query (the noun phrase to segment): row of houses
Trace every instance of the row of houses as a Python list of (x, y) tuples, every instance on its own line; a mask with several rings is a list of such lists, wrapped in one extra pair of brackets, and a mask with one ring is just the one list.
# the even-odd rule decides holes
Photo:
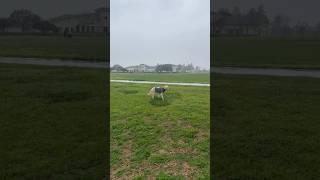
[(149, 66), (145, 64), (142, 64), (134, 66), (129, 66), (125, 68), (128, 72), (155, 72), (156, 70), (156, 66)]
[[(88, 13), (76, 14), (67, 14), (52, 18), (45, 20), (50, 24), (55, 26), (57, 30), (54, 32), (63, 33), (67, 32), (70, 33), (108, 33), (110, 28), (109, 27), (110, 20), (109, 17), (110, 12), (110, 8), (103, 7), (97, 9), (92, 12)], [(33, 21), (22, 22), (18, 23), (4, 23), (4, 22), (9, 20), (9, 18), (0, 18), (0, 32), (21, 33), (36, 33), (41, 31), (34, 27)], [(30, 16), (31, 13), (34, 16), (36, 16), (32, 12), (28, 10), (23, 9), (17, 11), (21, 19), (31, 19), (29, 18), (24, 18), (24, 16)], [(3, 24), (1, 20), (3, 20)]]
[(109, 32), (109, 21), (110, 23), (109, 15), (110, 9), (108, 8), (99, 8), (94, 11), (95, 12), (89, 13), (78, 14), (70, 15), (64, 15), (49, 19), (49, 22), (53, 24), (58, 27), (60, 33), (61, 32), (78, 33)]
[[(140, 64), (138, 65), (125, 67), (125, 68), (119, 65), (115, 65), (111, 68), (111, 72), (131, 72), (131, 73), (135, 72), (144, 73), (148, 73), (157, 72), (157, 66), (151, 66), (144, 64)], [(187, 66), (181, 65), (168, 64), (171, 66), (170, 70), (164, 70), (161, 72), (197, 72), (201, 71), (200, 67), (192, 68), (194, 67), (187, 69), (182, 67), (190, 67), (190, 65)]]

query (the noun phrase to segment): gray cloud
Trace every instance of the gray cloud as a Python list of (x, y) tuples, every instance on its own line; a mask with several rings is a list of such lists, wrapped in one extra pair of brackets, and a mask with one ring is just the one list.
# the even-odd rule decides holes
[(111, 23), (111, 64), (120, 64), (125, 66), (142, 63), (152, 65), (159, 63), (166, 63), (183, 64), (190, 63), (204, 67), (209, 67), (210, 61), (210, 1), (208, 0), (142, 0), (113, 0), (111, 3)]

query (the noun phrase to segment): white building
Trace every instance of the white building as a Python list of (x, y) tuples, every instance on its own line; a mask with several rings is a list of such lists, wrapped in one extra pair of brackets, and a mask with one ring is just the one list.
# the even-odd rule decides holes
[(172, 65), (172, 72), (178, 72), (178, 65)]
[(91, 13), (87, 13), (71, 15), (64, 15), (49, 19), (49, 22), (55, 25), (59, 28), (59, 32), (62, 32), (67, 31), (73, 33), (84, 33), (101, 32), (101, 33), (105, 32), (109, 32), (109, 15), (110, 9), (108, 8), (100, 8), (95, 10), (95, 12)]
[(125, 68), (129, 71), (127, 72), (138, 72), (138, 70), (137, 66), (130, 66), (128, 67)]
[(149, 66), (145, 64), (141, 64), (136, 66), (130, 66), (125, 68), (130, 72), (155, 72), (155, 67), (153, 66)]

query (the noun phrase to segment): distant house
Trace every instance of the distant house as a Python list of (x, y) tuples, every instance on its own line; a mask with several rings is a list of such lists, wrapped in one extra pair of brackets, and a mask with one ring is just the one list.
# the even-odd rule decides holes
[(138, 70), (137, 66), (129, 66), (125, 68), (129, 71), (127, 72), (138, 72)]
[[(155, 66), (150, 66), (145, 64), (141, 64), (139, 65), (131, 66), (121, 69), (122, 68), (120, 65), (116, 65), (111, 68), (111, 71), (114, 72), (127, 72), (150, 73), (155, 72), (172, 73), (170, 72), (177, 73), (189, 73), (200, 72), (202, 71), (200, 67), (198, 66), (195, 67), (191, 64), (181, 64), (177, 65), (173, 64), (159, 64)], [(125, 69), (126, 69), (126, 71), (122, 70)]]
[(10, 26), (12, 27), (7, 27), (4, 29), (4, 33), (5, 32), (20, 33), (24, 31), (23, 30), (22, 27), (14, 26)]
[(37, 29), (33, 28), (33, 25), (31, 24), (25, 24), (23, 25), (10, 23), (6, 23), (6, 24), (1, 26), (0, 31), (1, 32), (18, 33), (23, 33), (21, 32), (28, 33), (41, 32)]
[(125, 68), (129, 71), (127, 72), (155, 72), (156, 67), (152, 66), (149, 66), (145, 64), (141, 64), (136, 66), (130, 66)]
[(178, 65), (172, 65), (172, 72), (178, 72), (178, 67), (179, 69)]
[(9, 26), (5, 28), (1, 31), (0, 32), (17, 33), (36, 33), (41, 32), (37, 29), (32, 28), (28, 29), (25, 29), (20, 26)]
[(59, 28), (59, 32), (65, 32), (65, 31), (73, 33), (94, 33), (92, 32), (98, 33), (102, 33), (109, 32), (109, 28), (108, 26), (109, 22), (109, 18), (108, 16), (110, 9), (108, 8), (98, 8), (92, 13), (72, 14), (74, 15), (68, 14), (70, 15), (64, 15), (49, 19), (49, 22), (53, 24)]
[(147, 66), (144, 68), (144, 72), (155, 72), (156, 68), (155, 66)]

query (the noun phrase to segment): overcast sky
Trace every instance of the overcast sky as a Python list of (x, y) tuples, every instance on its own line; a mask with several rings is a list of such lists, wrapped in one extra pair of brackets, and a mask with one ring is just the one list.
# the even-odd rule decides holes
[(94, 9), (101, 7), (106, 7), (107, 1), (105, 0), (1, 0), (0, 7), (0, 17), (7, 17), (13, 10), (22, 8), (24, 9), (28, 9), (41, 16), (44, 18), (48, 18), (64, 14), (70, 14), (86, 12), (90, 12), (94, 11)]
[(183, 64), (192, 63), (201, 67), (209, 68), (210, 62), (210, 0), (111, 0), (110, 6), (111, 10), (111, 23), (111, 65), (118, 64), (125, 66), (141, 64), (155, 65), (158, 63)]
[(320, 4), (320, 0), (213, 0), (211, 6), (215, 9), (223, 8), (227, 8), (232, 9), (235, 5), (243, 9), (247, 9), (252, 7), (256, 7), (260, 4), (264, 4), (267, 11), (270, 16), (274, 16), (279, 14), (283, 14), (287, 15), (292, 18), (293, 21), (303, 21), (314, 24), (320, 22), (320, 9), (319, 11)]

